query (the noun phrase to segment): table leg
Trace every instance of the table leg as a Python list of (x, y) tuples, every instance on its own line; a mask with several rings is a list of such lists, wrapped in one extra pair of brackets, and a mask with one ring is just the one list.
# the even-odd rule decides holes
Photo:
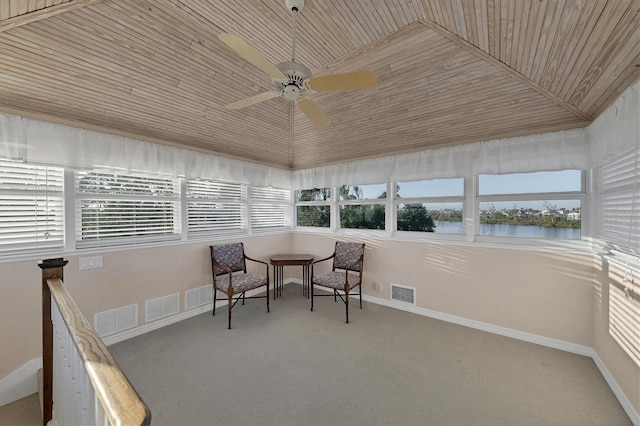
[(303, 296), (309, 297), (310, 280), (310, 276), (309, 265), (303, 265)]

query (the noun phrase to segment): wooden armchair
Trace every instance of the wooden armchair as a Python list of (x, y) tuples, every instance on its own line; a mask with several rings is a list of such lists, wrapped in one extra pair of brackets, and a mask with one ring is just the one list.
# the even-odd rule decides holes
[[(267, 310), (269, 313), (269, 276), (267, 263), (246, 256), (242, 242), (222, 245), (210, 246), (213, 280), (213, 315), (215, 315), (217, 296), (218, 291), (226, 294), (228, 301), (228, 328), (231, 329), (231, 323), (232, 309), (241, 298), (243, 306), (246, 299), (257, 298), (266, 298)], [(265, 276), (247, 273), (246, 260), (260, 263), (265, 265)], [(256, 296), (246, 297), (244, 292), (261, 287), (266, 285), (266, 291), (265, 296)], [(238, 295), (234, 300), (233, 296), (237, 294)]]
[[(329, 257), (313, 262), (311, 268), (311, 311), (313, 311), (314, 304), (314, 285), (317, 285), (333, 289), (333, 294), (320, 294), (315, 296), (333, 296), (336, 302), (338, 296), (345, 303), (346, 309), (346, 323), (349, 323), (349, 296), (351, 291), (357, 287), (359, 291), (360, 305), (360, 309), (362, 309), (362, 292), (361, 288), (362, 280), (364, 250), (365, 244), (352, 242), (336, 242), (334, 253)], [(326, 273), (315, 275), (314, 270), (315, 264), (329, 260), (333, 259), (332, 271)]]

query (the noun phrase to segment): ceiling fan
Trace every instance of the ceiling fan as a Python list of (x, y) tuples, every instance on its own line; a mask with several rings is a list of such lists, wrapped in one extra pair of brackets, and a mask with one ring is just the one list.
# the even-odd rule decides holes
[(322, 128), (332, 124), (329, 119), (310, 98), (313, 93), (340, 90), (363, 89), (377, 86), (377, 78), (372, 71), (362, 71), (318, 77), (313, 77), (309, 68), (295, 61), (296, 23), (296, 16), (304, 6), (304, 0), (285, 0), (285, 5), (292, 13), (292, 45), (291, 62), (284, 62), (274, 65), (268, 61), (255, 49), (238, 36), (224, 33), (217, 37), (238, 55), (270, 76), (275, 86), (275, 90), (259, 94), (227, 105), (227, 109), (239, 109), (277, 97), (281, 97), (296, 104), (316, 127)]

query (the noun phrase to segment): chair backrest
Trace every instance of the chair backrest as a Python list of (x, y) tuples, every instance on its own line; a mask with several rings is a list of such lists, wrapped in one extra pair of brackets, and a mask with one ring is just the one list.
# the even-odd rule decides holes
[[(246, 272), (246, 264), (244, 252), (243, 243), (232, 243), (222, 245), (210, 246), (212, 259), (218, 263), (228, 268), (233, 272), (240, 271)], [(213, 275), (217, 276), (228, 272), (218, 267), (212, 262), (213, 271)]]
[(333, 269), (341, 269), (361, 272), (362, 266), (362, 262), (355, 263), (364, 255), (364, 243), (348, 242), (341, 242), (337, 241), (335, 247), (335, 253), (333, 265)]

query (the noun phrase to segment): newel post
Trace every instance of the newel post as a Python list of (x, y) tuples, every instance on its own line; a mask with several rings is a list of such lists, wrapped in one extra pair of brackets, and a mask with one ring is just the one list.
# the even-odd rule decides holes
[(51, 294), (47, 282), (50, 279), (58, 278), (63, 280), (63, 268), (69, 262), (61, 258), (45, 259), (37, 264), (42, 270), (42, 325), (43, 359), (43, 425), (46, 425), (52, 418), (53, 394), (53, 327), (51, 313)]

